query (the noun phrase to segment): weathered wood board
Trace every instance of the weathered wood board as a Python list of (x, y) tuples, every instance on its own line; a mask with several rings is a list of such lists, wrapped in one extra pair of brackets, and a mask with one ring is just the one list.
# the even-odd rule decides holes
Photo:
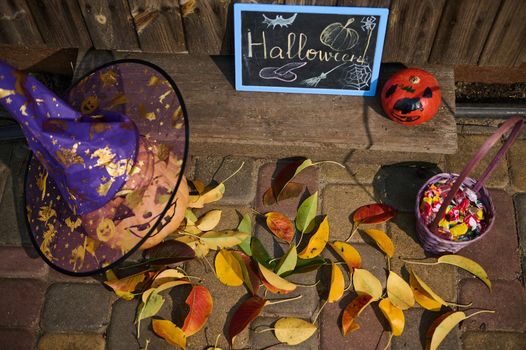
[[(295, 151), (302, 150), (307, 154), (327, 154), (341, 160), (353, 149), (387, 150), (398, 152), (454, 153), (457, 147), (456, 126), (453, 114), (455, 107), (453, 69), (444, 67), (423, 67), (435, 74), (442, 88), (443, 103), (436, 118), (419, 126), (409, 127), (397, 124), (383, 116), (378, 96), (372, 97), (246, 92), (235, 92), (233, 85), (233, 62), (231, 57), (199, 57), (193, 56), (128, 53), (116, 53), (117, 58), (135, 58), (144, 59), (158, 65), (171, 75), (181, 91), (189, 115), (191, 151), (198, 154), (201, 150), (215, 148), (218, 153), (245, 154), (264, 156), (287, 154), (287, 150)], [(383, 66), (380, 73), (381, 86), (386, 77), (393, 73), (398, 68)]]
[(12, 0), (6, 1), (0, 1), (0, 44), (5, 44), (21, 46), (38, 46), (40, 47), (44, 45), (42, 38), (35, 21), (25, 0), (20, 0), (16, 1)]

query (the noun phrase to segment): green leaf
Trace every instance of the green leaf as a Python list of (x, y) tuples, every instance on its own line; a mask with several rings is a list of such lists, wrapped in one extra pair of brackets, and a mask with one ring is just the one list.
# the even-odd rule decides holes
[(281, 275), (287, 272), (292, 271), (295, 269), (297, 261), (297, 252), (296, 245), (292, 244), (290, 247), (289, 251), (281, 258), (276, 268), (275, 272), (279, 275)]
[(243, 232), (226, 230), (227, 231), (209, 231), (198, 237), (210, 249), (216, 250), (220, 248), (227, 248), (232, 247), (239, 244), (248, 237), (251, 236), (247, 233)]
[(139, 305), (139, 312), (137, 318), (138, 322), (144, 319), (154, 316), (158, 313), (162, 306), (164, 302), (164, 298), (157, 293), (153, 292), (148, 298), (146, 302)]
[(259, 239), (255, 237), (252, 237), (251, 244), (252, 258), (267, 268), (273, 270), (277, 262), (273, 261), (272, 262), (272, 258), (268, 253), (263, 245)]
[(237, 228), (238, 231), (247, 233), (251, 236), (249, 236), (240, 243), (239, 242), (239, 247), (246, 255), (251, 256), (252, 256), (251, 246), (251, 242), (252, 236), (251, 237), (252, 229), (251, 217), (249, 214), (245, 213), (243, 216), (243, 218)]
[(298, 230), (302, 233), (308, 232), (313, 229), (314, 223), (314, 219), (317, 212), (318, 192), (316, 192), (310, 196), (300, 205), (296, 218), (296, 226)]
[(296, 264), (295, 270), (284, 273), (283, 273), (282, 277), (286, 277), (292, 275), (292, 274), (305, 273), (317, 270), (318, 269), (325, 264), (325, 259), (318, 257), (314, 257), (316, 258), (308, 259), (304, 259), (298, 258)]
[(241, 256), (236, 251), (232, 251), (232, 255), (238, 262), (241, 268), (243, 281), (247, 287), (247, 288), (254, 296), (254, 290), (248, 269), (245, 262)]

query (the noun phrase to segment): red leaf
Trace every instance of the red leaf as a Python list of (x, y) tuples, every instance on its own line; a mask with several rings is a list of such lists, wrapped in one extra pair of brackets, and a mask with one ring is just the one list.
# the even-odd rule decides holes
[[(288, 182), (279, 194), (279, 201), (286, 200), (286, 199), (298, 197), (303, 191), (305, 185), (300, 183), (292, 182)], [(278, 201), (276, 200), (277, 194), (275, 196), (272, 186), (266, 190), (263, 196), (263, 203), (266, 207), (274, 204)]]
[(237, 251), (233, 254), (238, 254), (242, 259), (245, 264), (246, 267), (248, 272), (251, 285), (251, 292), (253, 295), (257, 295), (261, 281), (259, 277), (258, 273), (256, 273), (257, 269), (257, 266), (255, 266), (251, 258), (242, 252)]
[(294, 226), (289, 218), (282, 214), (277, 212), (270, 212), (265, 214), (266, 218), (266, 222), (269, 229), (278, 237), (284, 240), (289, 243), (291, 242), (294, 236)]
[(285, 164), (275, 175), (271, 186), (273, 193), (275, 197), (280, 196), (280, 198), (275, 198), (280, 201), (282, 198), (280, 194), (283, 189), (289, 182), (293, 177), (295, 173), (297, 168), (307, 159), (305, 158), (299, 158), (293, 160), (289, 163)]
[(228, 341), (231, 346), (233, 342), (233, 338), (243, 331), (260, 313), (262, 309), (266, 304), (267, 300), (262, 298), (258, 296), (252, 296), (240, 305), (233, 315), (229, 326)]
[(342, 332), (345, 337), (348, 333), (358, 329), (359, 325), (355, 323), (355, 320), (366, 307), (370, 304), (374, 297), (366, 294), (361, 294), (352, 300), (346, 307), (343, 312), (342, 319)]
[(185, 301), (189, 306), (190, 310), (184, 322), (182, 329), (187, 337), (196, 333), (203, 327), (212, 311), (213, 305), (212, 297), (207, 288), (201, 285), (195, 285)]
[(397, 213), (396, 209), (388, 205), (379, 203), (364, 205), (356, 210), (353, 215), (353, 221), (357, 224), (365, 223), (366, 224), (379, 223), (387, 221), (394, 217)]

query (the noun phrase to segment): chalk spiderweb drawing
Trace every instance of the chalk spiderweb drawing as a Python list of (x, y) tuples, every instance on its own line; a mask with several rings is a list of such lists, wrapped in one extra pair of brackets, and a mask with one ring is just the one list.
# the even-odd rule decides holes
[(351, 87), (360, 90), (364, 88), (369, 86), (370, 81), (371, 77), (371, 70), (369, 65), (359, 65), (355, 64), (348, 67), (345, 71), (342, 80), (344, 87)]
[(285, 27), (287, 28), (293, 23), (297, 16), (297, 13), (292, 16), (288, 18), (284, 18), (280, 15), (275, 15), (277, 16), (273, 19), (269, 18), (265, 15), (263, 13), (262, 15), (264, 19), (262, 23), (267, 24), (267, 28), (271, 26), (273, 30), (276, 26), (280, 26), (281, 28)]

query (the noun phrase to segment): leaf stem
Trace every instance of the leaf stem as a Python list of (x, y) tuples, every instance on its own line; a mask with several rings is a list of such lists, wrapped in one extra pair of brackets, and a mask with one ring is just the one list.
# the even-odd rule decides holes
[[(401, 258), (402, 261), (408, 264), (426, 265), (438, 265), (439, 263), (438, 261), (434, 262), (427, 262), (415, 260), (409, 260), (403, 259)], [(421, 259), (424, 260), (428, 258), (426, 258)]]
[[(320, 161), (312, 164), (312, 166), (321, 165), (319, 164), (327, 163), (334, 164), (340, 166), (341, 168), (345, 168), (345, 165), (342, 164), (338, 162), (329, 160), (325, 160), (327, 161)], [(336, 68), (343, 65), (343, 64), (340, 65), (336, 67)], [(326, 74), (330, 73), (330, 71), (328, 72), (326, 72)]]
[(391, 331), (389, 336), (387, 345), (384, 348), (384, 350), (387, 350), (388, 349), (390, 345), (392, 340), (393, 334)]
[(344, 241), (347, 242), (349, 242), (358, 229), (359, 225), (358, 223), (356, 226), (353, 224), (353, 229), (350, 234), (348, 238)]
[(302, 287), (310, 288), (315, 287), (322, 281), (319, 280), (313, 284), (305, 284), (295, 283), (295, 285)]
[(224, 180), (222, 182), (223, 184), (227, 182), (227, 181), (238, 173), (243, 167), (245, 163), (244, 161), (243, 161), (240, 166), (234, 173), (229, 176)]
[(446, 301), (447, 304), (453, 306), (466, 308), (471, 307), (473, 303), (471, 302), (467, 304), (460, 304), (452, 302), (450, 302)]
[(478, 314), (485, 313), (495, 313), (495, 310), (482, 310), (478, 311), (470, 315), (465, 318), (466, 319), (470, 318)]
[(301, 294), (297, 296), (292, 298), (282, 299), (277, 300), (273, 301), (267, 301), (266, 305), (272, 305), (281, 303), (291, 301), (297, 300), (302, 298), (304, 296)]
[(316, 323), (317, 319), (321, 313), (321, 312), (327, 303), (328, 302), (326, 299), (325, 301), (312, 317), (311, 321), (313, 324)]
[(266, 332), (268, 331), (272, 331), (276, 329), (277, 328), (268, 328), (264, 329), (255, 331), (254, 332), (259, 334), (260, 333)]

